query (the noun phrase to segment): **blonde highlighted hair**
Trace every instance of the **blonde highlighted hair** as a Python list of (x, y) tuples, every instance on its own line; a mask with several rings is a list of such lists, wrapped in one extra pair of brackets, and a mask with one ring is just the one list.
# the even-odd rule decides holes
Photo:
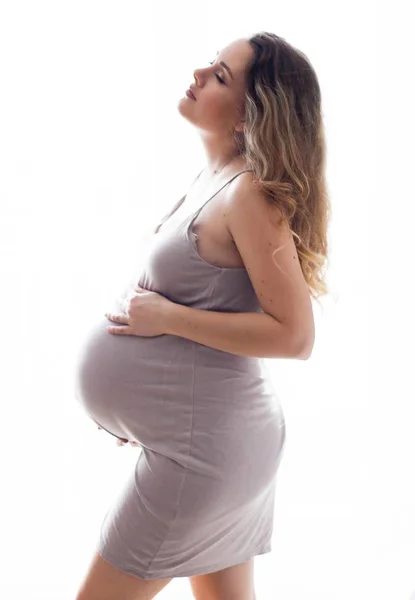
[(326, 145), (322, 114), (321, 95), (317, 76), (307, 57), (282, 38), (270, 32), (260, 32), (247, 38), (254, 50), (253, 57), (246, 69), (246, 92), (243, 106), (245, 125), (244, 131), (233, 133), (239, 154), (243, 156), (249, 169), (253, 170), (255, 182), (266, 194), (272, 204), (278, 206), (293, 235), (302, 271), (312, 297), (317, 299), (329, 292), (323, 277), (328, 260), (327, 230), (331, 212), (325, 175), (326, 161)]

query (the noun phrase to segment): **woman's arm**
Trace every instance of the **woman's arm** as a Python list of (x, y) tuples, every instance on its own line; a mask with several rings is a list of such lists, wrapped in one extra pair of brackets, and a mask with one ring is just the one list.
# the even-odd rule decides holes
[(168, 307), (165, 317), (165, 330), (167, 334), (179, 336), (222, 351), (243, 356), (262, 358), (291, 358), (305, 360), (310, 357), (311, 349), (305, 345), (303, 339), (294, 333), (290, 328), (279, 322), (269, 314), (263, 313), (230, 313), (198, 309), (178, 304), (172, 303)]

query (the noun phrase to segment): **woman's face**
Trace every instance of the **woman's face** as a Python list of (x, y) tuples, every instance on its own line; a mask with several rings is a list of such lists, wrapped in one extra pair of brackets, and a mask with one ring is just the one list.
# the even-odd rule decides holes
[(185, 95), (179, 105), (180, 112), (197, 127), (210, 132), (221, 133), (231, 130), (243, 117), (237, 108), (243, 108), (243, 104), (245, 92), (245, 69), (253, 54), (253, 50), (248, 40), (243, 37), (227, 46), (212, 59), (212, 64), (194, 71), (195, 81), (190, 88), (196, 98), (196, 101)]

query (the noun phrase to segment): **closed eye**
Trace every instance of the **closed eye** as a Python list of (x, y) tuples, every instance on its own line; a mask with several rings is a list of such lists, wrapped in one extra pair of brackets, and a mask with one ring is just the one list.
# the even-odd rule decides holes
[[(215, 73), (216, 78), (220, 81), (221, 84), (225, 84), (224, 80), (221, 78), (216, 74)], [(212, 65), (214, 63), (212, 62), (208, 63)]]

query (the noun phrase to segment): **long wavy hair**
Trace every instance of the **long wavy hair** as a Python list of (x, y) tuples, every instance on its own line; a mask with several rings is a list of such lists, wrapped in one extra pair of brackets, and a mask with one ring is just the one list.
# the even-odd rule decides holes
[(255, 184), (263, 190), (273, 205), (277, 205), (293, 236), (304, 277), (313, 298), (317, 299), (330, 292), (324, 280), (324, 273), (328, 263), (327, 231), (331, 213), (325, 173), (326, 163), (326, 144), (323, 124), (320, 87), (316, 73), (307, 57), (284, 39), (272, 33), (262, 31), (248, 38), (254, 50), (253, 58), (246, 67), (246, 92), (243, 106), (238, 107), (243, 113), (245, 128), (243, 132), (232, 132), (239, 153), (243, 156), (249, 169), (253, 170)]

